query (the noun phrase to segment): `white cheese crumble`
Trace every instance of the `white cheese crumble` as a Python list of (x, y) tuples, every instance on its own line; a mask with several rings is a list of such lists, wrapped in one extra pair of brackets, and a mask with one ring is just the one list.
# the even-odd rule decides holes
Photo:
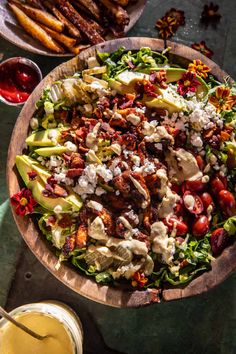
[(77, 152), (77, 150), (78, 150), (76, 145), (69, 141), (68, 141), (64, 143), (64, 146), (67, 148), (67, 152), (71, 153), (73, 152)]
[(140, 117), (134, 114), (135, 113), (129, 113), (131, 114), (127, 115), (126, 120), (133, 124), (135, 126), (137, 126), (140, 122), (141, 121)]
[(87, 203), (87, 207), (88, 207), (95, 210), (100, 212), (101, 210), (102, 212), (103, 206), (103, 205), (95, 201), (91, 200)]

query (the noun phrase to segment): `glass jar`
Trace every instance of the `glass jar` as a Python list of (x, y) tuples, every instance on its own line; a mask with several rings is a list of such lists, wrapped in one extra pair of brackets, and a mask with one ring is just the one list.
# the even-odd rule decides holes
[[(70, 307), (63, 303), (55, 301), (43, 301), (45, 302), (33, 303), (24, 305), (17, 308), (13, 310), (9, 313), (11, 316), (16, 317), (22, 314), (28, 313), (30, 312), (35, 313), (39, 313), (51, 316), (58, 320), (63, 324), (68, 333), (71, 340), (74, 351), (74, 354), (83, 354), (83, 332), (82, 325), (79, 318), (76, 314)], [(0, 335), (2, 330), (4, 332), (4, 326), (10, 322), (3, 318), (0, 321)]]

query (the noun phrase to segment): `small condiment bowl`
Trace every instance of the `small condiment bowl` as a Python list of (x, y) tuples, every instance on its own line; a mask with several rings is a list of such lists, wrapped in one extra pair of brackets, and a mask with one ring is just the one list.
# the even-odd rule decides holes
[[(36, 63), (29, 59), (24, 57), (12, 57), (1, 62), (0, 65), (0, 70), (4, 65), (8, 64), (12, 64), (21, 63), (31, 68), (37, 73), (38, 77), (38, 81), (34, 88), (35, 88), (42, 79), (43, 78), (42, 73), (39, 67)], [(28, 98), (25, 101), (16, 103), (14, 102), (9, 101), (6, 99), (0, 94), (0, 102), (4, 103), (11, 106), (20, 106), (24, 105)]]
[[(17, 316), (27, 313), (38, 313), (46, 315), (54, 318), (58, 320), (63, 325), (67, 332), (70, 338), (73, 349), (73, 354), (83, 354), (83, 330), (82, 325), (79, 318), (75, 312), (67, 305), (61, 302), (57, 301), (52, 301), (48, 300), (50, 301), (46, 301), (35, 303), (27, 304), (16, 308), (9, 313), (11, 316), (17, 319)], [(9, 322), (3, 317), (0, 321), (0, 337)], [(0, 353), (1, 351), (1, 344), (0, 346)], [(1, 343), (1, 337), (0, 340)]]

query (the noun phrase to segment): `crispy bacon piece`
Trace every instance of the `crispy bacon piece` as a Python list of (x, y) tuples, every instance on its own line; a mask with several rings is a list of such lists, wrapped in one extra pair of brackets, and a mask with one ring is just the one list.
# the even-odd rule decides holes
[(145, 209), (143, 215), (143, 223), (145, 227), (149, 232), (151, 228), (151, 224), (158, 220), (158, 213), (157, 209), (153, 207), (148, 207), (150, 208)]
[(113, 217), (112, 217), (111, 213), (109, 213), (107, 209), (103, 208), (102, 211), (98, 212), (98, 216), (101, 217), (101, 218), (106, 229), (107, 234), (109, 235), (113, 235), (114, 233), (115, 228), (114, 221)]
[(71, 168), (73, 169), (69, 169), (67, 172), (67, 176), (66, 174), (67, 177), (72, 179), (78, 177), (82, 175), (83, 171), (83, 169), (81, 168)]
[(85, 163), (80, 154), (78, 153), (72, 153), (71, 157), (71, 161), (70, 166), (72, 169), (84, 169), (85, 167)]
[(155, 174), (147, 175), (145, 178), (146, 184), (151, 194), (156, 195), (158, 194), (160, 186), (160, 180), (158, 176), (154, 173)]
[(88, 232), (87, 227), (83, 224), (81, 224), (78, 229), (76, 233), (75, 242), (76, 245), (78, 249), (85, 247), (87, 242), (88, 236)]
[(58, 226), (60, 226), (62, 228), (67, 228), (72, 226), (72, 220), (70, 215), (66, 214), (58, 221)]
[(127, 208), (129, 204), (130, 203), (121, 196), (122, 195), (117, 195), (114, 193), (108, 193), (104, 195), (103, 199), (107, 204), (115, 210), (122, 210)]
[(55, 184), (54, 187), (53, 192), (56, 196), (61, 197), (67, 197), (68, 195), (68, 193), (65, 188), (62, 187), (57, 184)]
[(66, 237), (66, 240), (64, 246), (63, 244), (62, 252), (64, 255), (68, 257), (70, 253), (74, 250), (75, 246), (75, 233), (74, 233), (71, 235)]
[(114, 187), (120, 191), (125, 197), (128, 197), (131, 189), (130, 182), (131, 184), (130, 180), (129, 175), (130, 177), (130, 173), (129, 171), (125, 171), (120, 175), (113, 178), (113, 183)]
[(81, 31), (92, 44), (98, 44), (104, 42), (104, 40), (97, 31), (90, 27), (88, 23), (86, 21), (75, 9), (67, 0), (56, 0), (56, 3), (65, 16)]
[(150, 78), (149, 78), (151, 83), (157, 85), (162, 88), (165, 89), (168, 87), (166, 83), (167, 79), (166, 74), (166, 70), (162, 69), (158, 71), (152, 71), (150, 74)]
[(132, 151), (136, 149), (136, 146), (137, 138), (134, 134), (126, 133), (128, 134), (123, 134), (122, 137), (121, 141), (121, 145), (125, 145), (126, 149), (131, 150), (132, 150)]

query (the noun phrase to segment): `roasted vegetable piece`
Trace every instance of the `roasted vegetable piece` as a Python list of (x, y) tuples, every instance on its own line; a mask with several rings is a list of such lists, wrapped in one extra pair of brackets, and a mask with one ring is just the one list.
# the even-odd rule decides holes
[(31, 19), (22, 11), (16, 6), (13, 4), (8, 3), (11, 9), (16, 16), (18, 21), (25, 30), (33, 37), (39, 41), (46, 47), (51, 50), (57, 53), (63, 53), (64, 49), (58, 44), (35, 22)]
[(62, 32), (64, 28), (64, 24), (53, 16), (47, 12), (42, 10), (31, 7), (30, 6), (21, 4), (22, 5), (17, 5), (24, 13), (32, 19), (38, 22), (43, 24), (57, 32)]
[(81, 30), (88, 40), (89, 40), (94, 44), (98, 44), (105, 41), (104, 40), (99, 33), (89, 26), (89, 25), (86, 21), (75, 9), (68, 1), (64, 0), (56, 0), (56, 2), (59, 8), (68, 19), (77, 27)]

